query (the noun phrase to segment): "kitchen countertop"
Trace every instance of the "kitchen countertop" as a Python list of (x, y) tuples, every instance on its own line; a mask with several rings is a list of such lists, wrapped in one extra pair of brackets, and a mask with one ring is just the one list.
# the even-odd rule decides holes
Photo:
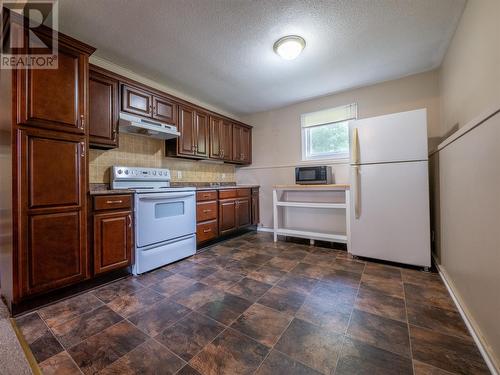
[[(194, 186), (196, 190), (200, 191), (207, 190), (219, 190), (239, 188), (250, 188), (259, 187), (259, 185), (246, 184), (238, 185), (230, 185), (212, 186), (206, 185), (196, 186), (196, 184), (184, 183), (174, 183), (170, 186), (174, 187), (179, 187)], [(99, 195), (129, 194), (133, 193), (133, 191), (128, 189), (110, 189), (108, 184), (90, 184), (90, 196)]]

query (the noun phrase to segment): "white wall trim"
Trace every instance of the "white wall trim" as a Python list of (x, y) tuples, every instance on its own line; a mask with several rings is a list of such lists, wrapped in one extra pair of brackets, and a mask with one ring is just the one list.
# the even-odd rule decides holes
[(494, 375), (499, 375), (499, 369), (495, 363), (494, 355), (490, 353), (489, 347), (484, 341), (479, 329), (472, 318), (469, 318), (469, 314), (459, 294), (455, 289), (451, 280), (446, 271), (438, 262), (434, 254), (433, 253), (434, 263), (436, 264), (439, 274), (452, 298), (473, 339), (477, 346), (490, 371)]
[(447, 146), (452, 143), (459, 138), (471, 131), (475, 128), (483, 123), (491, 117), (497, 114), (500, 110), (500, 105), (496, 105), (488, 109), (462, 127), (461, 127), (454, 133), (447, 138), (439, 144), (437, 150), (440, 151)]
[(238, 170), (266, 169), (287, 168), (300, 166), (319, 165), (349, 165), (349, 159), (331, 159), (327, 160), (326, 159), (322, 160), (298, 161), (296, 164), (284, 164), (255, 166), (241, 167), (237, 167)]

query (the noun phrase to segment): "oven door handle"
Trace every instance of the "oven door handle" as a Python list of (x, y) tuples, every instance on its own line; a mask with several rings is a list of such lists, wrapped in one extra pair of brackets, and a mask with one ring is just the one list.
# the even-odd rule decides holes
[(188, 193), (169, 193), (158, 195), (149, 195), (141, 196), (140, 195), (139, 200), (166, 200), (182, 198), (194, 197), (195, 193), (194, 192), (190, 192)]

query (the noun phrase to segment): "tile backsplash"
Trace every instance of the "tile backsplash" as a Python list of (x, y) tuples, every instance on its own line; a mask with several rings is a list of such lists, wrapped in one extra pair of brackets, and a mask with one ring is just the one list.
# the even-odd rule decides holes
[(109, 179), (110, 167), (114, 165), (121, 165), (135, 167), (170, 168), (173, 181), (186, 182), (235, 182), (235, 166), (227, 164), (216, 164), (185, 159), (165, 157), (165, 142), (159, 139), (149, 138), (125, 134), (120, 134), (119, 142), (120, 147), (112, 150), (101, 150), (91, 149), (89, 167), (90, 183), (108, 183)]

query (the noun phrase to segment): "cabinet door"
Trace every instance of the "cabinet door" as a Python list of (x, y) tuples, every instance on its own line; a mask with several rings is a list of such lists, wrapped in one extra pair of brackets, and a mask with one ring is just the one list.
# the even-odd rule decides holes
[(230, 161), (232, 158), (232, 141), (233, 143), (232, 134), (233, 134), (232, 130), (233, 128), (231, 122), (223, 121), (221, 126), (220, 139), (221, 151), (223, 160)]
[(195, 155), (195, 146), (196, 126), (195, 111), (189, 107), (183, 106), (179, 106), (179, 116), (178, 127), (180, 135), (177, 141), (178, 147), (178, 154), (187, 155)]
[(251, 213), (252, 225), (258, 225), (260, 220), (259, 203), (259, 193), (257, 189), (256, 191), (252, 191), (251, 205), (252, 205)]
[(147, 117), (152, 117), (152, 103), (153, 99), (152, 95), (148, 92), (137, 88), (126, 85), (122, 85), (122, 99), (121, 109), (122, 111), (130, 113)]
[(236, 229), (236, 201), (232, 199), (228, 200), (219, 201), (219, 232), (221, 236)]
[(58, 56), (58, 69), (30, 69), (18, 70), (15, 76), (18, 97), (17, 124), (24, 125), (85, 135), (86, 96), (88, 60), (87, 56), (64, 46), (60, 44)]
[(242, 153), (241, 149), (242, 127), (242, 126), (234, 124), (232, 127), (232, 159), (230, 160), (237, 162), (241, 162), (241, 157)]
[(223, 120), (214, 116), (210, 116), (209, 123), (209, 130), (210, 148), (209, 153), (210, 151), (209, 157), (214, 159), (218, 159), (222, 158), (221, 136), (222, 128), (222, 124)]
[(243, 199), (238, 199), (236, 202), (236, 217), (237, 223), (236, 223), (238, 228), (246, 226), (251, 224), (250, 202), (250, 198), (241, 198)]
[(109, 271), (125, 267), (131, 265), (132, 243), (132, 219), (130, 211), (122, 212), (100, 213), (94, 215), (94, 273), (97, 275)]
[(86, 202), (86, 163), (84, 137), (36, 130), (24, 131), (18, 133), (20, 144), (19, 162), (20, 168), (20, 246), (21, 297), (48, 291), (80, 281), (87, 278)]
[(90, 70), (89, 85), (89, 141), (91, 145), (96, 147), (111, 148), (118, 147), (118, 82), (114, 79), (97, 72)]
[(242, 127), (241, 130), (240, 137), (241, 147), (240, 145), (241, 155), (241, 161), (245, 164), (250, 164), (251, 162), (251, 129), (246, 127)]
[(209, 136), (208, 115), (204, 113), (200, 112), (195, 112), (196, 125), (195, 144), (195, 152), (197, 156), (204, 157), (208, 158), (209, 154)]
[(172, 101), (166, 98), (157, 96), (153, 96), (153, 110), (152, 117), (157, 120), (167, 123), (171, 125), (177, 125), (177, 108), (176, 104)]

